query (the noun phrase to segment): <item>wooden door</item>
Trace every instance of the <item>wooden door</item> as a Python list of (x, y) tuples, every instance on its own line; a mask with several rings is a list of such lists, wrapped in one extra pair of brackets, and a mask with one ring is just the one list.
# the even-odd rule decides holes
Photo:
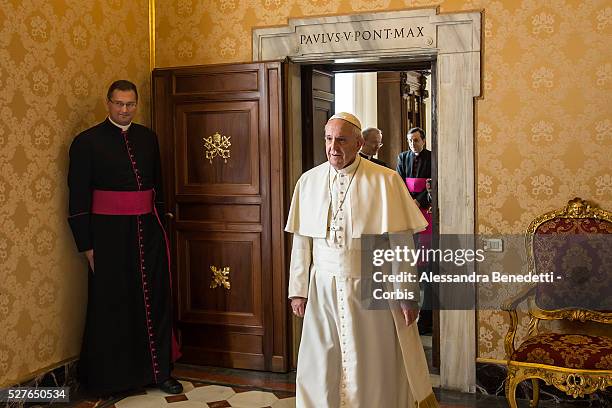
[[(425, 112), (425, 100), (428, 96), (425, 88), (427, 79), (423, 71), (409, 71), (393, 72), (377, 72), (377, 99), (378, 127), (383, 131), (383, 145), (379, 152), (378, 158), (388, 163), (391, 168), (395, 169), (397, 164), (397, 158), (400, 152), (408, 150), (408, 145), (406, 137), (409, 128), (420, 127), (427, 132)], [(431, 150), (431, 146), (426, 147)]]
[(181, 339), (184, 363), (273, 371), (287, 371), (287, 298), (285, 268), (285, 238), (283, 230), (285, 215), (283, 177), (282, 64), (277, 62), (162, 69), (153, 72), (153, 123), (160, 140), (164, 172), (174, 275), (173, 289), (176, 320)]
[(383, 137), (383, 144), (378, 153), (378, 158), (386, 162), (392, 169), (396, 169), (398, 154), (404, 150), (406, 136), (403, 132), (402, 123), (402, 111), (404, 107), (402, 102), (401, 87), (401, 80), (399, 72), (377, 72), (377, 127), (382, 131)]
[(318, 165), (327, 161), (325, 149), (324, 130), (325, 125), (330, 117), (333, 116), (335, 109), (335, 87), (334, 74), (325, 70), (315, 69), (311, 66), (302, 66), (302, 73), (301, 77), (302, 85), (302, 119), (303, 155), (302, 160), (304, 172)]

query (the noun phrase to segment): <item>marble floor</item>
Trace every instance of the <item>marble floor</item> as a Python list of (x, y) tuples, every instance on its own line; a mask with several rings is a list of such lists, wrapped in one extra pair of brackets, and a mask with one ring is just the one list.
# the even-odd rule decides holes
[[(295, 408), (295, 398), (293, 393), (281, 391), (264, 391), (248, 387), (210, 384), (180, 380), (184, 387), (184, 393), (179, 395), (168, 395), (156, 389), (149, 389), (140, 393), (117, 400), (94, 401), (83, 401), (71, 406), (81, 408), (213, 408), (239, 407), (244, 408)], [(504, 398), (474, 394), (470, 394), (441, 390), (436, 390), (436, 395), (440, 403), (440, 408), (507, 408), (508, 406)], [(565, 404), (541, 403), (540, 408), (577, 408), (585, 405)], [(527, 408), (529, 405), (527, 401), (519, 401), (519, 408)]]
[[(98, 399), (85, 398), (67, 405), (71, 408), (157, 408), (161, 407), (180, 408), (218, 408), (233, 407), (252, 408), (259, 407), (286, 408), (295, 407), (295, 398), (294, 393), (279, 391), (266, 391), (254, 388), (203, 383), (180, 380), (184, 388), (184, 393), (177, 395), (171, 395), (154, 388), (139, 391), (128, 395)], [(57, 404), (51, 406), (66, 407), (66, 404)]]
[(144, 394), (127, 397), (109, 406), (115, 408), (156, 408), (160, 407), (179, 408), (223, 408), (227, 407), (258, 408), (264, 407), (271, 408), (286, 408), (295, 407), (295, 398), (293, 393), (278, 391), (264, 391), (246, 387), (225, 386), (186, 381), (181, 381), (184, 388), (184, 393), (180, 395), (168, 395), (156, 389), (148, 389)]
[[(62, 408), (157, 408), (161, 407), (178, 408), (224, 408), (229, 407), (252, 408), (295, 408), (295, 372), (283, 373), (276, 373), (177, 364), (173, 372), (174, 377), (180, 380), (185, 390), (181, 395), (170, 395), (153, 388), (101, 400), (78, 398), (71, 404), (61, 404)], [(431, 365), (432, 336), (420, 336), (428, 359), (431, 381), (441, 408), (508, 408), (505, 397), (479, 394), (469, 394), (439, 389), (439, 371)], [(549, 401), (541, 401), (539, 408), (574, 408), (585, 407), (612, 408), (612, 403), (608, 405), (591, 405), (580, 403), (556, 403)], [(528, 401), (522, 399), (519, 403), (519, 408), (529, 407)]]
[[(209, 367), (199, 367), (179, 364), (174, 371), (174, 375), (180, 379), (184, 387), (184, 393), (179, 395), (166, 394), (157, 389), (147, 389), (128, 395), (102, 400), (80, 400), (68, 405), (62, 403), (61, 407), (80, 408), (222, 408), (230, 407), (253, 408), (295, 408), (295, 373), (280, 374)], [(506, 400), (501, 397), (478, 394), (468, 394), (444, 390), (434, 389), (441, 408), (508, 408)], [(577, 408), (589, 405), (544, 402), (540, 404), (540, 408)], [(519, 408), (528, 408), (528, 401), (523, 400), (519, 402)]]

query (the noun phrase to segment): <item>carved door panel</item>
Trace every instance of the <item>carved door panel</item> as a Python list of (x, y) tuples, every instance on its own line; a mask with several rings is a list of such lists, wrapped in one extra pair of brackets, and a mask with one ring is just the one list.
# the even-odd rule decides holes
[(282, 64), (273, 62), (246, 64), (209, 66), (155, 70), (153, 76), (153, 121), (162, 150), (167, 206), (171, 215), (169, 230), (172, 245), (174, 310), (181, 337), (183, 356), (181, 362), (196, 364), (276, 371), (287, 370), (287, 305), (286, 296), (284, 224), (285, 206), (283, 198)]
[(324, 130), (325, 125), (330, 117), (333, 116), (335, 109), (335, 84), (334, 73), (314, 68), (311, 66), (302, 66), (302, 124), (303, 128), (302, 132), (303, 138), (303, 171), (305, 171), (327, 161), (325, 149)]
[(399, 72), (377, 72), (377, 127), (382, 131), (383, 137), (383, 144), (378, 153), (378, 158), (386, 162), (392, 169), (396, 168), (398, 154), (404, 150), (405, 140), (405, 135), (403, 132), (402, 122), (404, 105), (402, 100), (401, 87), (401, 78)]

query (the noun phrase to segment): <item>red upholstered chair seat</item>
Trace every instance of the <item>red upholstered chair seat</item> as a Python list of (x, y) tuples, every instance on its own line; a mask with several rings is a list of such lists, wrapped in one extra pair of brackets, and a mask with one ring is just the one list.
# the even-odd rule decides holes
[(521, 344), (512, 356), (511, 360), (522, 362), (535, 363), (577, 369), (612, 370), (612, 337), (577, 334), (544, 333), (530, 338)]

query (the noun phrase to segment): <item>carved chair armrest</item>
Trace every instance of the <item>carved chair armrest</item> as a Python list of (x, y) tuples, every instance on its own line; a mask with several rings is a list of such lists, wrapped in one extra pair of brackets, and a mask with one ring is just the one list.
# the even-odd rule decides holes
[(598, 311), (586, 309), (567, 309), (547, 310), (543, 310), (537, 307), (534, 300), (530, 298), (530, 312), (534, 318), (545, 320), (564, 320), (585, 322), (588, 321), (592, 321), (604, 324), (612, 324), (612, 313), (610, 312)]
[(515, 297), (511, 298), (504, 302), (501, 306), (502, 310), (510, 312), (511, 311), (516, 310), (517, 306), (526, 299), (533, 294), (536, 288), (535, 286), (530, 286), (517, 294)]
[(515, 350), (514, 341), (518, 325), (518, 316), (516, 310), (517, 306), (535, 291), (535, 286), (532, 286), (522, 291), (515, 297), (510, 299), (502, 304), (502, 309), (508, 312), (510, 316), (510, 326), (504, 340), (504, 346), (506, 354), (506, 357), (509, 361)]

